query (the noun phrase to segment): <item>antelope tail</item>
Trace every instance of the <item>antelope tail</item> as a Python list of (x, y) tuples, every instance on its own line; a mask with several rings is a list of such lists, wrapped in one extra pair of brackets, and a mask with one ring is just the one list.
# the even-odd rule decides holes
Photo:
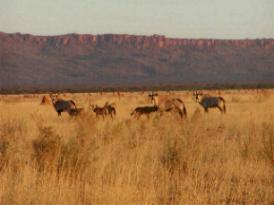
[(183, 107), (183, 113), (186, 118), (187, 118), (187, 111), (185, 105)]
[(136, 111), (134, 109), (130, 115), (131, 115), (131, 116), (135, 114)]
[(219, 97), (219, 99), (225, 103), (225, 101), (223, 97)]
[(182, 106), (182, 111), (181, 112), (183, 113), (180, 114), (182, 118), (183, 117), (187, 118), (187, 112), (186, 107), (183, 101), (184, 100), (182, 100), (178, 98), (177, 97), (177, 101), (178, 101), (182, 104), (183, 108)]
[(223, 112), (226, 113), (226, 108), (225, 101), (223, 97), (219, 97), (219, 98), (223, 103)]
[(75, 102), (72, 100), (69, 101), (74, 105), (75, 109), (77, 109)]

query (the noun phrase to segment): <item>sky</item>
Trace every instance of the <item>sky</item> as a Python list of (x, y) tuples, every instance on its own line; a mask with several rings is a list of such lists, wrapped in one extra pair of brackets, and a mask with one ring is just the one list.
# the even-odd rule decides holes
[(89, 34), (102, 34), (106, 33), (123, 34), (148, 35), (159, 34), (170, 37), (181, 38), (216, 38), (221, 39), (270, 38), (274, 38), (274, 0), (0, 0), (0, 31), (10, 33), (18, 32), (39, 35), (57, 35), (70, 33)]

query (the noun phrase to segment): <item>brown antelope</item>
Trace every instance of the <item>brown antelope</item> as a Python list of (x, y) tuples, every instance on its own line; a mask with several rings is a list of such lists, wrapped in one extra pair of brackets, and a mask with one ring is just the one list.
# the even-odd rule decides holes
[(131, 116), (133, 116), (135, 118), (140, 119), (138, 118), (142, 115), (146, 115), (148, 119), (150, 114), (158, 111), (158, 107), (156, 106), (145, 106), (143, 107), (139, 107), (135, 108), (131, 114)]
[[(226, 113), (226, 107), (224, 98), (220, 96), (215, 96), (205, 95), (202, 93), (198, 93), (196, 90), (193, 94), (193, 96), (195, 96), (197, 102), (203, 107), (205, 112), (207, 113), (209, 108), (217, 108), (219, 109), (221, 113)], [(198, 98), (201, 96), (201, 99)]]
[(91, 107), (93, 111), (96, 115), (96, 117), (102, 116), (103, 120), (107, 114), (107, 109), (104, 107), (100, 107), (96, 105), (91, 105)]
[(58, 116), (61, 116), (62, 111), (63, 112), (67, 112), (71, 110), (72, 109), (77, 109), (76, 106), (75, 102), (72, 100), (68, 100), (58, 99), (58, 96), (56, 95), (52, 95), (51, 93), (50, 97), (52, 101), (52, 103), (55, 109), (58, 114)]
[(73, 109), (68, 110), (68, 114), (72, 117), (74, 117), (78, 116), (82, 114), (84, 110), (83, 108), (71, 108)]
[(158, 111), (161, 113), (165, 112), (174, 111), (178, 112), (181, 118), (185, 118), (187, 117), (187, 113), (186, 108), (184, 103), (181, 99), (177, 98), (173, 98), (166, 96), (159, 96), (157, 95), (159, 94), (151, 92), (153, 93), (149, 94), (149, 97), (154, 106), (158, 107)]
[(112, 120), (116, 115), (116, 113), (115, 104), (113, 103), (109, 104), (107, 101), (104, 106), (105, 110), (106, 108), (107, 114), (108, 115), (112, 116), (111, 117)]

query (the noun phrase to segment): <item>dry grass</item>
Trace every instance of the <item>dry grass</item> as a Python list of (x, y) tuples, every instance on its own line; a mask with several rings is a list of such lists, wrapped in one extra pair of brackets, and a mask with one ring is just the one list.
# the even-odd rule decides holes
[[(182, 122), (176, 115), (168, 114), (161, 117), (156, 114), (149, 119), (143, 118), (136, 120), (130, 119), (130, 111), (137, 106), (148, 104), (145, 93), (124, 93), (120, 100), (111, 94), (100, 95), (96, 94), (66, 94), (66, 98), (72, 98), (81, 107), (85, 107), (86, 113), (78, 118), (70, 118), (66, 113), (59, 119), (51, 106), (40, 106), (41, 96), (24, 97), (20, 96), (0, 96), (0, 204), (132, 204), (273, 204), (273, 164), (274, 128), (274, 90), (269, 90), (258, 93), (254, 91), (221, 91), (222, 96), (226, 99), (228, 111), (227, 115), (221, 115), (218, 110), (212, 110), (206, 115), (200, 107), (193, 100), (190, 92), (180, 92), (168, 94), (181, 97), (185, 102), (188, 110), (188, 119)], [(106, 101), (115, 102), (117, 107), (117, 117), (116, 121), (96, 119), (88, 105), (92, 103), (103, 105)], [(212, 95), (219, 92), (211, 91)]]

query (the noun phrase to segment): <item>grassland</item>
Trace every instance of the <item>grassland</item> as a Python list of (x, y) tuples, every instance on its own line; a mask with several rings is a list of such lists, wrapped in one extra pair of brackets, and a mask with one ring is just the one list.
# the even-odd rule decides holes
[[(41, 95), (17, 96), (0, 96), (0, 204), (60, 204), (64, 205), (77, 204), (259, 204), (273, 204), (273, 181), (274, 113), (274, 90), (264, 90), (258, 92), (254, 90), (241, 90), (237, 91), (228, 90), (207, 92), (213, 95), (221, 94), (226, 100), (227, 106), (227, 114), (223, 115), (217, 110), (212, 110), (206, 115), (200, 107), (192, 98), (191, 92), (159, 93), (163, 95), (167, 95), (179, 97), (184, 100), (188, 111), (188, 119), (182, 121), (175, 114), (169, 113), (161, 117), (157, 114), (152, 115), (149, 120), (144, 117), (137, 120), (131, 119), (129, 114), (134, 107), (149, 104), (146, 93), (125, 93), (119, 98), (111, 93), (107, 94), (66, 94), (66, 98), (73, 99), (79, 107), (85, 108), (85, 114), (76, 118), (70, 118), (66, 113), (59, 118), (51, 105), (40, 105)], [(114, 121), (97, 119), (89, 108), (89, 104), (94, 103), (102, 105), (107, 101), (116, 102), (117, 117)]]

